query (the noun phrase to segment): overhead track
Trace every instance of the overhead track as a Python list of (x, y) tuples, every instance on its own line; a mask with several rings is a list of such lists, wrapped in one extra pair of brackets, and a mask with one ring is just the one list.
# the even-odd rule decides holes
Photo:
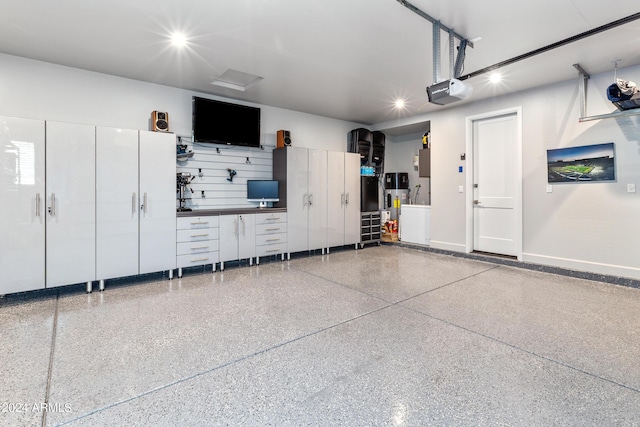
[[(443, 31), (447, 32), (449, 36), (449, 62), (450, 78), (457, 78), (461, 72), (467, 46), (473, 48), (473, 43), (467, 39), (428, 14), (405, 0), (396, 0), (401, 4), (418, 15), (432, 23), (433, 37), (433, 75), (434, 83), (438, 83), (442, 80), (440, 73), (441, 66), (440, 39), (440, 32)], [(454, 64), (454, 38), (460, 39), (460, 44), (458, 48), (458, 54)]]
[(574, 42), (625, 24), (640, 19), (640, 12), (626, 17), (576, 35), (534, 50), (507, 60), (498, 63), (481, 69), (467, 74), (463, 76), (458, 77), (459, 80), (465, 80), (503, 67), (545, 52)]

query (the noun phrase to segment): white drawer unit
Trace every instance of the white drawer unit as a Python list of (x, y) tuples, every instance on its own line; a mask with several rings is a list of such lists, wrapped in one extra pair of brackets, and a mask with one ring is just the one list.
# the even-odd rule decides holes
[(256, 234), (255, 238), (256, 250), (256, 264), (259, 264), (259, 257), (263, 256), (268, 256), (281, 254), (284, 261), (284, 255), (287, 251), (287, 212), (278, 212), (276, 213), (266, 213), (256, 214)]
[(182, 277), (182, 268), (211, 264), (214, 272), (216, 271), (216, 265), (219, 261), (219, 218), (216, 214), (211, 216), (181, 217), (177, 219), (177, 237), (176, 242), (178, 277)]

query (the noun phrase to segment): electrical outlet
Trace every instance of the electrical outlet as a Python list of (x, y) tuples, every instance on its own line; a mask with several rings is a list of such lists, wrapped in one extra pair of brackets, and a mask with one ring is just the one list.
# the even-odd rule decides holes
[(458, 192), (461, 193), (465, 192), (464, 191), (464, 187), (463, 186), (459, 186), (458, 188)]
[(548, 193), (552, 193), (553, 188), (552, 185), (548, 184), (546, 187), (546, 192)]
[(627, 192), (630, 193), (635, 193), (636, 191), (636, 187), (635, 183), (631, 183), (627, 184)]

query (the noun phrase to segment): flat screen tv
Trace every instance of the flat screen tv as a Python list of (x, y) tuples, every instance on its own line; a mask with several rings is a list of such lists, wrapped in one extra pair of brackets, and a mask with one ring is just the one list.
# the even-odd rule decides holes
[(193, 97), (193, 141), (201, 143), (212, 143), (253, 147), (260, 147), (260, 108), (235, 104), (197, 97)]
[(268, 202), (279, 202), (279, 184), (277, 180), (247, 180), (247, 201), (252, 202), (259, 202), (261, 207), (266, 207)]

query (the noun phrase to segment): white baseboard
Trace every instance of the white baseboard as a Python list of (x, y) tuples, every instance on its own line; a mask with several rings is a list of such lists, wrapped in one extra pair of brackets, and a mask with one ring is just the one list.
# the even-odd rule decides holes
[(527, 253), (523, 253), (523, 261), (536, 264), (563, 268), (577, 271), (615, 276), (636, 279), (640, 279), (640, 268), (594, 262), (535, 254)]
[(446, 250), (457, 252), (461, 252), (466, 253), (466, 245), (464, 244), (457, 244), (448, 242), (444, 242), (432, 240), (430, 242), (430, 247), (437, 249)]

